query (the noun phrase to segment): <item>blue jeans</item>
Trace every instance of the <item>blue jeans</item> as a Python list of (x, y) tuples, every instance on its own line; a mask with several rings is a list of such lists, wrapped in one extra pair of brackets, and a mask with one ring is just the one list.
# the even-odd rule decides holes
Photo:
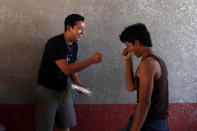
[[(169, 131), (169, 129), (168, 120), (154, 120), (150, 121), (146, 121), (143, 125), (141, 129), (141, 131)], [(130, 118), (127, 126), (120, 131), (130, 131), (131, 126), (134, 118), (134, 116), (133, 114)]]

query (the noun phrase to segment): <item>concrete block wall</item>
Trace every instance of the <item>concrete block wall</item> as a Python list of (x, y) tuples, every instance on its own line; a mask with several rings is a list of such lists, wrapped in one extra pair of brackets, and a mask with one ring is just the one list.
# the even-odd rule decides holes
[[(177, 112), (184, 110), (187, 103), (197, 104), (197, 52), (197, 0), (127, 0), (65, 0), (56, 1), (52, 0), (33, 0), (35, 1), (17, 0), (8, 1), (2, 0), (0, 2), (0, 104), (18, 104), (33, 103), (35, 94), (37, 74), (40, 63), (43, 48), (47, 40), (51, 37), (64, 32), (64, 18), (71, 13), (78, 13), (85, 16), (86, 28), (86, 33), (79, 43), (79, 61), (90, 57), (93, 53), (98, 51), (102, 53), (103, 57), (102, 63), (91, 67), (80, 72), (79, 75), (81, 79), (94, 93), (93, 97), (83, 96), (73, 92), (73, 98), (76, 105), (99, 105), (102, 107), (103, 104), (135, 104), (136, 100), (136, 93), (129, 93), (126, 88), (124, 76), (125, 66), (121, 54), (124, 46), (120, 41), (118, 36), (125, 27), (134, 23), (140, 22), (146, 24), (150, 32), (154, 49), (159, 56), (165, 60), (169, 73), (169, 97), (170, 103), (179, 103), (183, 105), (177, 109)], [(196, 120), (196, 108), (189, 116)], [(134, 68), (136, 68), (139, 62), (134, 56)], [(191, 109), (195, 108), (191, 105)]]

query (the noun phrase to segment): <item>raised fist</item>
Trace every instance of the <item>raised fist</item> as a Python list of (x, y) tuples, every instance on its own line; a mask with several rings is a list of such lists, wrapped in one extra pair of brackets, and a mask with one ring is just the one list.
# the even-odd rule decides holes
[(94, 63), (98, 63), (101, 62), (102, 58), (101, 53), (98, 52), (96, 53), (92, 56), (92, 61), (93, 59)]

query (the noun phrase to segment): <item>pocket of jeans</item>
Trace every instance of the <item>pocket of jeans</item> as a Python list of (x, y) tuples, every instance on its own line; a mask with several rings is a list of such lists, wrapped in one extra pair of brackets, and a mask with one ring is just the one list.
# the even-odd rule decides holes
[(166, 120), (155, 120), (157, 121), (153, 121), (149, 122), (147, 126), (148, 126), (153, 129), (157, 129), (163, 131), (168, 131), (169, 130), (168, 123), (167, 125)]

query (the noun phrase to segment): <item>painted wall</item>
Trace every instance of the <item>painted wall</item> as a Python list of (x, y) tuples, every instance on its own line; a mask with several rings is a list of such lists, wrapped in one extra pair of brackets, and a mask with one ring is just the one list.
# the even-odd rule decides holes
[[(91, 97), (78, 95), (74, 91), (73, 96), (76, 104), (133, 104), (136, 100), (136, 93), (127, 93), (124, 77), (125, 68), (124, 61), (121, 57), (121, 53), (124, 46), (119, 40), (119, 35), (123, 29), (127, 26), (137, 22), (141, 22), (146, 24), (151, 34), (154, 49), (158, 55), (164, 59), (167, 65), (169, 72), (169, 95), (170, 102), (176, 103), (197, 102), (197, 12), (197, 0), (105, 0), (60, 0), (56, 1), (52, 0), (36, 0), (32, 1), (22, 0), (0, 0), (0, 103), (20, 103), (33, 102), (36, 85), (37, 74), (44, 45), (49, 38), (58, 34), (63, 33), (64, 27), (64, 17), (72, 13), (79, 13), (86, 17), (86, 33), (84, 37), (79, 43), (79, 60), (83, 60), (89, 57), (95, 52), (100, 51), (103, 56), (103, 60), (101, 64), (91, 66), (91, 67), (80, 72), (79, 75), (84, 83), (92, 89), (95, 94)], [(139, 61), (134, 56), (134, 67), (136, 68)]]

